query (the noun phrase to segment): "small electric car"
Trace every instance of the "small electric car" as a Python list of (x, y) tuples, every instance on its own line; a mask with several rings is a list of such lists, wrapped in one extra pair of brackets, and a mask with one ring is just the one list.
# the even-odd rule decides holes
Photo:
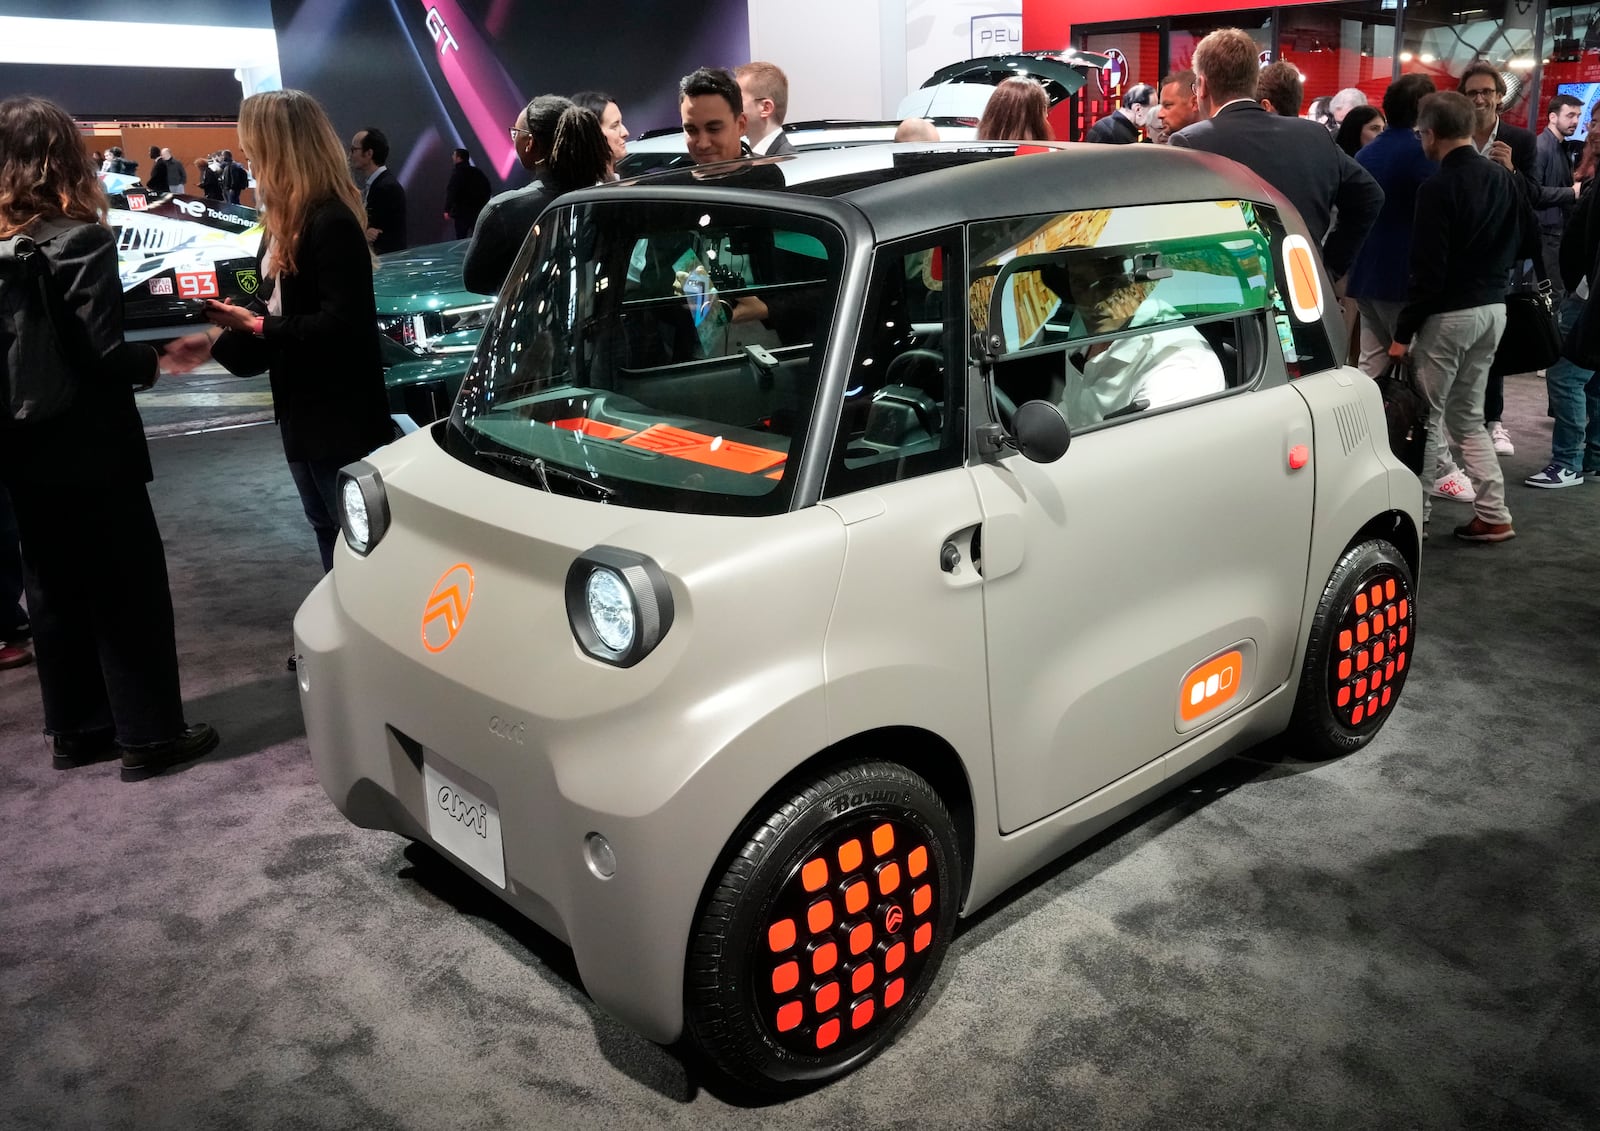
[(565, 195), (537, 223), (499, 298), (451, 416), (343, 470), (343, 549), (295, 618), (299, 683), (310, 749), (324, 789), (351, 821), (430, 843), (491, 892), (571, 946), (585, 987), (599, 1005), (655, 1041), (679, 1040), (749, 1089), (779, 1091), (848, 1072), (894, 1038), (931, 986), (956, 924), (1032, 870), (1222, 758), (1276, 735), (1308, 759), (1344, 754), (1369, 743), (1396, 706), (1415, 647), (1421, 487), (1391, 453), (1377, 387), (1335, 359), (1343, 321), (1298, 215), (1238, 165), (1209, 155), (1147, 146), (986, 146), (875, 146), (707, 167)]

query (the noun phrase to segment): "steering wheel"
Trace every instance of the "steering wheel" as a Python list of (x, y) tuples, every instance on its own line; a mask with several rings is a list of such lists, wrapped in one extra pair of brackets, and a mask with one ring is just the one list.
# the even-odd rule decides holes
[(922, 348), (913, 348), (898, 355), (888, 364), (884, 377), (884, 385), (905, 385), (930, 393), (937, 393), (935, 401), (944, 401), (942, 372), (945, 364), (944, 353)]

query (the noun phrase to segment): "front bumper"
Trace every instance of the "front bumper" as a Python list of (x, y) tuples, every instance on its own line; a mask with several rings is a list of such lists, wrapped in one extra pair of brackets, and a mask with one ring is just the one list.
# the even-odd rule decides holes
[[(783, 664), (750, 674), (748, 685), (685, 703), (682, 725), (663, 727), (653, 704), (558, 716), (554, 708), (538, 714), (449, 680), (423, 660), (404, 654), (365, 631), (340, 605), (337, 571), (318, 584), (295, 620), (298, 677), (310, 751), (324, 790), (350, 821), (428, 841), (422, 766), (424, 748), (489, 785), (498, 804), (504, 845), (505, 890), (462, 867), (495, 894), (572, 947), (583, 983), (598, 1005), (651, 1039), (668, 1044), (681, 1033), (684, 962), (701, 894), (727, 841), (782, 768), (821, 748), (825, 728), (820, 680), (795, 697), (795, 670)], [(604, 879), (587, 864), (583, 843), (592, 831), (604, 836), (616, 854), (616, 872)], [(651, 698), (682, 696), (683, 686), (669, 677)]]

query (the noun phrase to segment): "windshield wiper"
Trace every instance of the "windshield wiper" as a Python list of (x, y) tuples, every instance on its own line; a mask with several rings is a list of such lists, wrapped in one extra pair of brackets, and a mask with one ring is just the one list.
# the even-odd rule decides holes
[(549, 464), (541, 457), (530, 458), (512, 453), (480, 450), (476, 454), (480, 457), (531, 471), (540, 487), (547, 492), (555, 493), (550, 484), (550, 478), (554, 477), (571, 483), (594, 494), (603, 502), (610, 502), (617, 494), (616, 489), (601, 484), (588, 477)]

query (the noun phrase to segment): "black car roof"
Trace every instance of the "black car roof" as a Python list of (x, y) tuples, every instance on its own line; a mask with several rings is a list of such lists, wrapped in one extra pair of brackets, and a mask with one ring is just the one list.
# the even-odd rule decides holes
[(654, 188), (709, 187), (795, 194), (846, 201), (867, 217), (880, 241), (980, 219), (1064, 210), (1211, 199), (1249, 199), (1274, 202), (1268, 186), (1242, 166), (1213, 155), (1163, 146), (1067, 144), (1045, 146), (979, 142), (962, 144), (887, 144), (836, 149), (676, 169), (626, 182)]

